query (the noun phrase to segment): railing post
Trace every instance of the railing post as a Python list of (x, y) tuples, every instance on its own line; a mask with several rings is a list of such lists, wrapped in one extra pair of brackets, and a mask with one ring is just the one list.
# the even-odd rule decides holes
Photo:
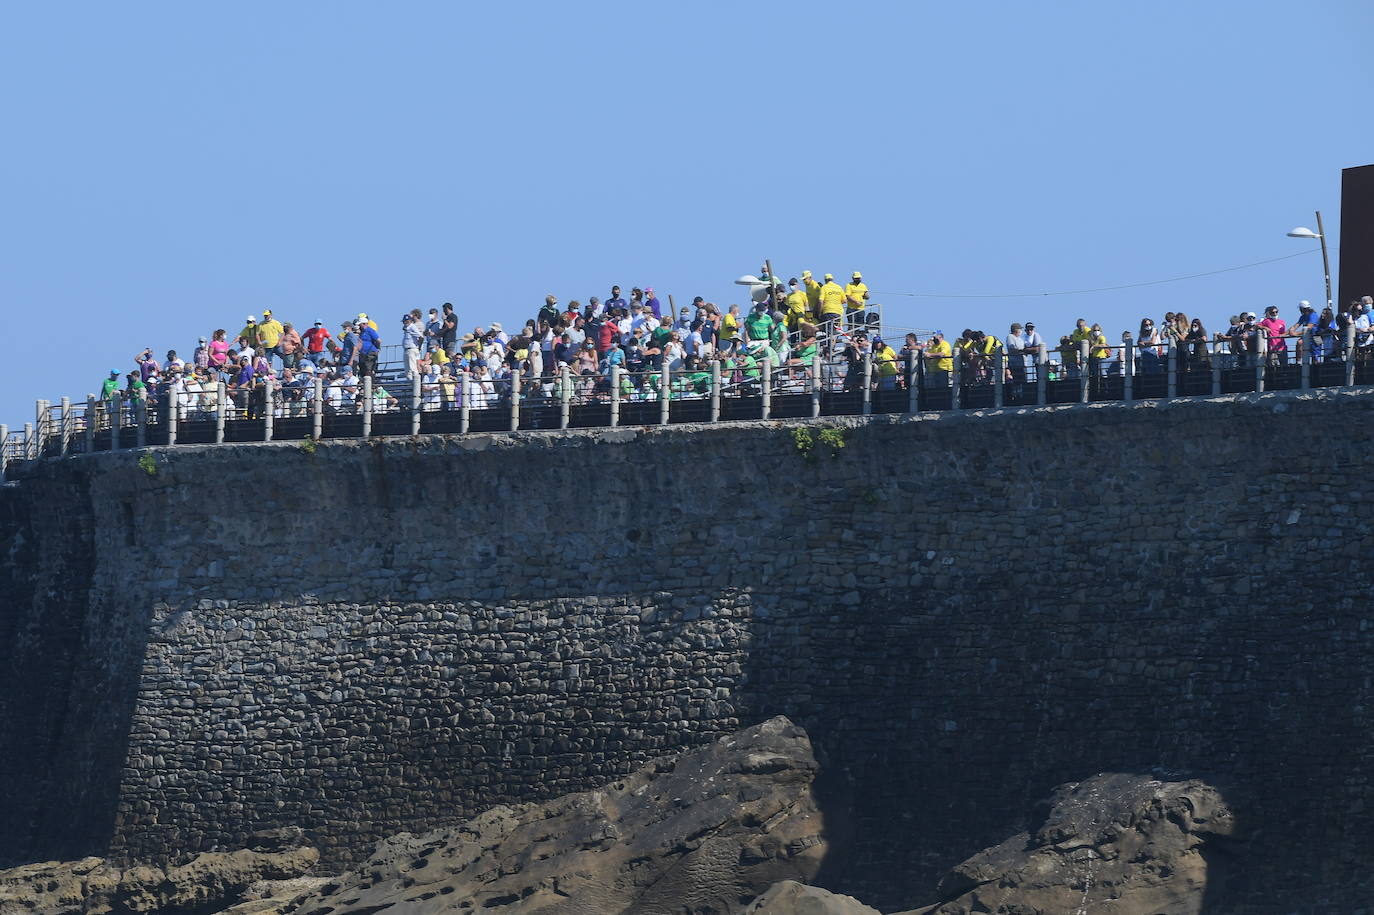
[(912, 414), (919, 412), (919, 361), (922, 357), (919, 351), (914, 351), (911, 357), (910, 366), (907, 373), (908, 399), (907, 412)]
[(362, 380), (362, 392), (363, 402), (362, 406), (361, 435), (363, 439), (369, 439), (371, 435), (374, 402), (373, 393), (373, 379), (371, 375), (366, 375)]
[(670, 420), (671, 380), (671, 372), (666, 362), (661, 361), (659, 377), (659, 406), (660, 410), (659, 425), (668, 425)]
[(765, 358), (762, 365), (761, 384), (761, 419), (766, 420), (770, 419), (771, 412), (772, 367), (770, 358)]
[(1222, 368), (1215, 340), (1210, 343), (1212, 395), (1217, 396), (1221, 395), (1221, 388)]
[(123, 392), (115, 391), (110, 399), (111, 423), (111, 451), (120, 450), (120, 435), (123, 416)]
[(958, 348), (954, 348), (952, 355), (951, 390), (951, 410), (956, 411), (961, 409), (961, 391), (962, 361), (961, 354)]
[(312, 397), (312, 439), (317, 441), (321, 439), (323, 428), (323, 378), (316, 377), (313, 384)]
[(271, 442), (274, 432), (274, 421), (275, 399), (270, 379), (266, 379), (263, 385), (263, 442)]
[(1121, 353), (1123, 381), (1123, 401), (1128, 402), (1133, 402), (1133, 386), (1135, 363), (1135, 356), (1134, 341), (1130, 334), (1126, 333), (1123, 337)]
[(1177, 395), (1178, 367), (1179, 363), (1177, 341), (1169, 342), (1167, 370), (1167, 389), (1166, 394), (1168, 399), (1175, 399)]
[(709, 421), (713, 423), (719, 422), (721, 413), (721, 396), (722, 376), (720, 362), (713, 360), (711, 368), (711, 389), (709, 415)]
[(1036, 363), (1037, 405), (1044, 406), (1047, 402), (1047, 388), (1048, 350), (1046, 344), (1042, 343), (1037, 345)]
[(870, 415), (872, 411), (872, 352), (865, 352), (862, 365), (862, 415)]
[(228, 408), (227, 385), (221, 381), (216, 383), (216, 415), (215, 444), (222, 444), (225, 438), (226, 416)]
[(36, 435), (34, 425), (31, 421), (24, 424), (23, 448), (24, 459), (29, 460), (36, 459)]
[(95, 451), (95, 435), (98, 423), (98, 414), (97, 401), (93, 394), (88, 394), (85, 418), (85, 453), (89, 454)]
[(621, 395), (621, 380), (622, 366), (613, 364), (610, 369), (610, 384), (611, 388), (610, 411), (610, 427), (618, 427), (620, 419)]
[(52, 433), (49, 413), (51, 404), (48, 400), (41, 399), (36, 401), (35, 417), (36, 445), (36, 452), (35, 457), (40, 457), (45, 454), (48, 440)]
[(166, 398), (166, 416), (164, 420), (167, 446), (176, 445), (180, 404), (180, 399), (183, 395), (174, 389), (174, 383), (169, 383)]
[(565, 363), (560, 363), (559, 369), (560, 385), (560, 415), (559, 428), (565, 430), (569, 427), (570, 415), (572, 375), (569, 366)]
[(521, 385), (519, 372), (512, 372), (510, 379), (510, 431), (515, 432), (519, 430), (520, 414), (520, 401)]
[(133, 420), (135, 424), (135, 435), (136, 447), (145, 447), (147, 443), (147, 397), (145, 388), (145, 396), (141, 398), (135, 398), (132, 403), (133, 411)]
[(1303, 330), (1301, 339), (1300, 384), (1301, 389), (1306, 390), (1311, 387), (1312, 341), (1311, 324), (1306, 324)]
[(460, 397), (459, 410), (460, 433), (465, 434), (469, 432), (470, 426), (470, 414), (472, 393), (470, 372), (466, 369), (460, 371), (459, 392)]
[(1256, 341), (1257, 357), (1255, 371), (1255, 392), (1262, 393), (1265, 389), (1265, 377), (1267, 366), (1268, 342), (1268, 331), (1264, 330), (1257, 333)]
[(6, 476), (7, 463), (8, 457), (8, 426), (4, 424), (0, 424), (0, 481), (4, 480)]
[(1086, 339), (1079, 342), (1079, 388), (1079, 403), (1088, 403), (1090, 399), (1090, 384), (1092, 380), (1092, 370), (1090, 354), (1090, 345)]
[(412, 402), (411, 407), (411, 436), (420, 435), (421, 425), (421, 410), (422, 406), (421, 383), (421, 377), (418, 370), (412, 380), (411, 391)]
[(822, 360), (818, 349), (811, 361), (809, 368), (811, 383), (811, 393), (812, 397), (811, 410), (811, 418), (817, 418), (821, 415), (822, 395)]
[(1345, 375), (1344, 384), (1348, 387), (1353, 386), (1355, 382), (1355, 326), (1351, 324), (1346, 326), (1344, 335), (1345, 351)]
[(995, 347), (993, 356), (994, 386), (994, 408), (1001, 409), (1004, 405), (1004, 377), (1006, 368), (1004, 347)]

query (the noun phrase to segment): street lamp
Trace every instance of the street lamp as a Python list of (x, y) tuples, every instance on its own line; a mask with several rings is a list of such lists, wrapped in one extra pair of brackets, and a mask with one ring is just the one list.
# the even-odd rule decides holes
[(1328, 309), (1334, 307), (1331, 288), (1331, 280), (1329, 262), (1326, 241), (1320, 211), (1316, 211), (1315, 214), (1318, 228), (1317, 233), (1306, 227), (1296, 227), (1287, 233), (1288, 237), (1319, 240), (1323, 259), (1327, 304)]

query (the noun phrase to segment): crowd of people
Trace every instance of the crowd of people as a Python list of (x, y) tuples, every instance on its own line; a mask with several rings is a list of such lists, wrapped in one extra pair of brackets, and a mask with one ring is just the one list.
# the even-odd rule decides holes
[(384, 333), (365, 312), (331, 330), (319, 319), (303, 330), (265, 310), (232, 335), (222, 328), (200, 339), (187, 360), (172, 349), (159, 361), (150, 346), (135, 357), (133, 370), (112, 369), (102, 388), (102, 399), (177, 405), (182, 418), (209, 415), (220, 408), (219, 385), (224, 384), (231, 409), (250, 418), (260, 417), (270, 402), (281, 415), (306, 412), (318, 383), (326, 410), (349, 413), (360, 408), (369, 376), (374, 413), (407, 406), (417, 378), (423, 410), (496, 406), (518, 389), (523, 399), (559, 398), (608, 399), (616, 383), (622, 399), (658, 399), (666, 390), (670, 397), (709, 396), (717, 371), (724, 388), (756, 388), (766, 374), (779, 392), (805, 389), (813, 364), (822, 363), (826, 386), (836, 390), (896, 390), (918, 376), (926, 386), (949, 386), (957, 363), (960, 384), (989, 384), (999, 363), (1008, 383), (1022, 384), (1043, 367), (1051, 380), (1121, 372), (1130, 351), (1138, 374), (1163, 372), (1172, 348), (1184, 372), (1223, 360), (1223, 367), (1286, 363), (1309, 340), (1314, 361), (1343, 358), (1345, 327), (1354, 327), (1360, 355), (1374, 347), (1369, 297), (1334, 311), (1301, 303), (1292, 324), (1283, 321), (1276, 306), (1230, 317), (1226, 330), (1209, 335), (1201, 319), (1169, 311), (1158, 325), (1148, 318), (1114, 346), (1101, 325), (1080, 318), (1072, 331), (1057, 338), (1043, 337), (1033, 322), (1013, 323), (1004, 338), (969, 327), (951, 341), (939, 330), (925, 337), (908, 332), (898, 348), (886, 339), (862, 276), (857, 270), (843, 287), (828, 273), (818, 282), (809, 270), (785, 283), (761, 269), (747, 304), (719, 307), (700, 296), (676, 310), (650, 287), (631, 288), (628, 299), (613, 285), (607, 297), (562, 303), (553, 295), (512, 334), (500, 322), (462, 332), (452, 303), (401, 315), (396, 365), (379, 374)]

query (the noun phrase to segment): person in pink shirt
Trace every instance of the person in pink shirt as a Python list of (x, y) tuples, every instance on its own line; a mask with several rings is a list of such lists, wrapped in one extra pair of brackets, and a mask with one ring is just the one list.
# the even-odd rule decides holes
[(1273, 305), (1266, 307), (1264, 319), (1258, 322), (1259, 326), (1265, 329), (1267, 340), (1267, 363), (1271, 366), (1287, 366), (1287, 325), (1279, 316), (1279, 309)]
[(223, 369), (225, 365), (229, 348), (226, 338), (226, 331), (218, 328), (213, 334), (208, 346), (208, 365), (215, 370)]

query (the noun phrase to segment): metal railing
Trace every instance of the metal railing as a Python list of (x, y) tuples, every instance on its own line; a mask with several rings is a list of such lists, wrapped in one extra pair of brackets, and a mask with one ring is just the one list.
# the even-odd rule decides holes
[(535, 378), (526, 372), (491, 377), (485, 369), (436, 378), (306, 380), (289, 385), (236, 390), (220, 382), (196, 382), (135, 400), (119, 392), (105, 400), (38, 402), (33, 421), (14, 431), (0, 424), (0, 475), (17, 465), (42, 459), (149, 446), (628, 426), (975, 409), (1206, 396), (1235, 393), (1374, 385), (1374, 339), (1359, 340), (1352, 326), (1343, 333), (1271, 339), (1264, 334), (1145, 345), (1128, 338), (1115, 345), (1081, 343), (1009, 357), (999, 346), (981, 354), (954, 349), (947, 357), (905, 352), (896, 360), (817, 355), (809, 361), (767, 359), (642, 367), (632, 373), (619, 366), (590, 375), (556, 364)]

